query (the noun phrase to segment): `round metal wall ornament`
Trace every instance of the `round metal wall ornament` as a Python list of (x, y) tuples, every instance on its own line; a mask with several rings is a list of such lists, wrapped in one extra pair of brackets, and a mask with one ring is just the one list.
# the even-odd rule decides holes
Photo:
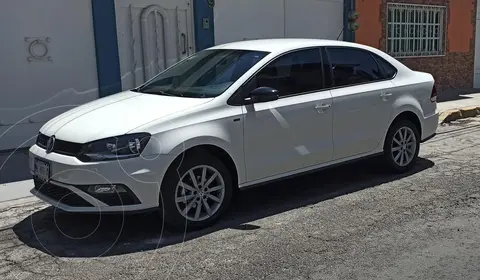
[(46, 61), (53, 62), (52, 56), (50, 56), (50, 47), (51, 37), (24, 37), (27, 54), (27, 62), (40, 61)]
[(208, 4), (209, 7), (212, 8), (215, 6), (215, 0), (207, 0)]

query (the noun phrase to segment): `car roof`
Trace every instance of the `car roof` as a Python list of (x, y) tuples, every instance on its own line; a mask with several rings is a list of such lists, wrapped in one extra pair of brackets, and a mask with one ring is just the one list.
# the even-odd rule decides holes
[(262, 51), (275, 53), (282, 52), (302, 48), (314, 47), (319, 46), (347, 46), (361, 48), (365, 49), (369, 49), (369, 47), (359, 44), (342, 41), (333, 40), (317, 39), (284, 38), (277, 39), (266, 39), (250, 40), (227, 43), (210, 48), (211, 49), (238, 49), (243, 50)]
[(208, 49), (222, 49), (241, 50), (262, 51), (271, 53), (273, 55), (278, 55), (293, 50), (312, 47), (331, 46), (340, 46), (357, 48), (367, 50), (380, 56), (395, 67), (400, 72), (409, 72), (413, 71), (399, 61), (382, 51), (376, 48), (361, 44), (336, 40), (316, 39), (286, 38), (280, 38), (276, 39), (267, 39), (249, 40), (233, 42), (215, 46)]

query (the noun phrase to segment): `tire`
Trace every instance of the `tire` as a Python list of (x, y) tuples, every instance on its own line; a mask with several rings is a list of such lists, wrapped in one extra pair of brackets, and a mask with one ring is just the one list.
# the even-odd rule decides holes
[[(170, 229), (174, 231), (187, 231), (196, 230), (208, 227), (216, 223), (229, 206), (231, 201), (233, 190), (233, 184), (230, 173), (223, 163), (217, 158), (204, 151), (189, 154), (176, 160), (168, 170), (161, 186), (159, 202), (163, 212), (165, 225)], [(198, 181), (198, 189), (195, 185), (189, 172), (192, 171)], [(202, 182), (203, 170), (206, 170), (206, 179)], [(211, 183), (206, 185), (214, 173), (216, 174)], [(225, 188), (221, 189), (222, 181)], [(213, 195), (217, 200), (211, 199)], [(207, 209), (205, 203), (209, 204)], [(181, 213), (186, 210), (186, 214)]]
[[(418, 158), (420, 147), (420, 134), (414, 123), (408, 120), (401, 120), (394, 123), (390, 128), (385, 139), (384, 150), (384, 157), (391, 170), (397, 173), (404, 173), (410, 170), (415, 164)], [(415, 139), (408, 142), (402, 142), (401, 139), (408, 132), (407, 141), (412, 134)], [(399, 141), (406, 144), (399, 145)], [(399, 135), (400, 132), (403, 135)], [(403, 158), (403, 164), (401, 163)]]

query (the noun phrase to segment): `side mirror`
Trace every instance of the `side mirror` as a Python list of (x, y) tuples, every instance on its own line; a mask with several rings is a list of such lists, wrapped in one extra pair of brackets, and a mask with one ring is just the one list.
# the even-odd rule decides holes
[(244, 100), (247, 101), (251, 104), (252, 103), (257, 103), (273, 101), (278, 99), (279, 97), (278, 90), (273, 88), (267, 87), (258, 87), (251, 92), (249, 97), (248, 97)]

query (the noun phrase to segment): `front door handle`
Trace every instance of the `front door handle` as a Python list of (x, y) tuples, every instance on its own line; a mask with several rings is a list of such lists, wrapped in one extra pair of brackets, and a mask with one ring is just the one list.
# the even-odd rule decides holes
[(322, 113), (326, 110), (331, 107), (331, 104), (327, 104), (323, 103), (322, 104), (316, 105), (315, 108), (319, 113)]
[(388, 98), (388, 97), (392, 96), (392, 93), (381, 93), (380, 96), (385, 102)]

